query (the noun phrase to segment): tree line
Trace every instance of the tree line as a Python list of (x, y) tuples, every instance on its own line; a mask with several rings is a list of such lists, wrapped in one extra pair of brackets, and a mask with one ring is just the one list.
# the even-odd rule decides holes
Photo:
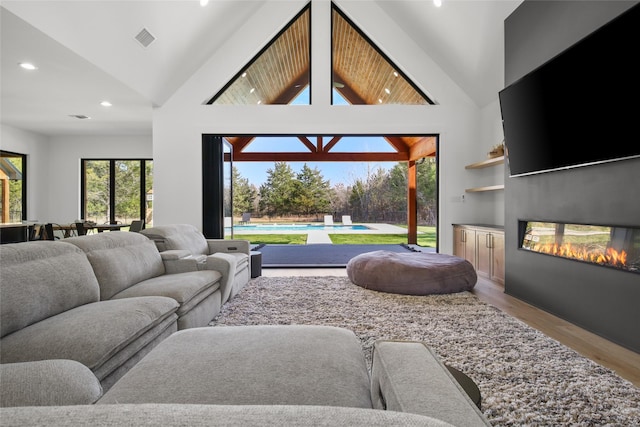
[[(342, 215), (350, 215), (355, 222), (373, 222), (382, 221), (394, 223), (406, 223), (407, 211), (408, 164), (401, 161), (388, 171), (382, 168), (368, 169), (366, 175), (355, 179), (347, 185), (340, 183), (332, 186), (318, 168), (311, 168), (305, 163), (299, 172), (295, 172), (287, 162), (275, 162), (274, 167), (267, 170), (267, 180), (258, 187), (240, 174), (236, 167), (232, 167), (233, 214), (238, 217), (244, 212), (250, 212), (255, 216), (262, 216), (279, 218), (297, 216), (321, 218), (325, 214)], [(417, 191), (418, 221), (420, 225), (436, 225), (436, 164), (434, 158), (426, 158), (417, 164)]]

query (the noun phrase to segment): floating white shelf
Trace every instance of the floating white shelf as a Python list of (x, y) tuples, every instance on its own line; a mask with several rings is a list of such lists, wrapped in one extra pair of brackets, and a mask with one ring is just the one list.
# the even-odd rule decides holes
[(505, 189), (503, 184), (498, 184), (500, 185), (485, 186), (481, 187), (477, 187), (465, 189), (465, 192), (481, 192), (492, 191), (501, 190)]

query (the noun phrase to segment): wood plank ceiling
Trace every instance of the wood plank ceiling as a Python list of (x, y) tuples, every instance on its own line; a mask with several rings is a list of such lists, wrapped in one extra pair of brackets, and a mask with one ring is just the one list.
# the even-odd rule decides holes
[[(208, 104), (255, 105), (289, 104), (310, 84), (310, 63), (311, 59), (310, 34), (311, 11), (308, 5), (239, 73), (211, 100)], [(348, 103), (372, 105), (383, 104), (428, 105), (434, 103), (418, 87), (411, 83), (399, 69), (334, 5), (332, 15), (332, 61), (334, 88)], [(234, 161), (407, 161), (435, 155), (436, 136), (385, 136), (386, 139), (397, 152), (363, 153), (330, 152), (331, 148), (339, 141), (340, 137), (317, 137), (312, 140), (306, 137), (298, 137), (306, 151), (285, 153), (279, 152), (266, 153), (246, 152), (242, 150), (253, 141), (254, 136), (228, 136), (227, 140), (233, 145)]]

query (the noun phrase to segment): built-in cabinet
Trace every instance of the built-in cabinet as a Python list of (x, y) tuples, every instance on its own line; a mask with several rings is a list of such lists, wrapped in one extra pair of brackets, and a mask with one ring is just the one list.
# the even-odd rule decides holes
[(470, 262), (474, 267), (478, 275), (489, 279), (504, 286), (505, 269), (504, 268), (505, 250), (504, 241), (504, 231), (503, 227), (490, 225), (474, 224), (453, 224), (454, 236), (454, 255), (464, 258)]

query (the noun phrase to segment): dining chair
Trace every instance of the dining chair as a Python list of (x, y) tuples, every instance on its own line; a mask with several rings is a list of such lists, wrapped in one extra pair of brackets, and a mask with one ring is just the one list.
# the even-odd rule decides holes
[(40, 224), (33, 224), (29, 226), (28, 231), (29, 235), (28, 236), (28, 240), (31, 241), (42, 240), (44, 232), (44, 226)]
[(137, 232), (141, 231), (144, 227), (144, 220), (132, 220), (129, 229), (129, 231), (133, 232)]
[(44, 229), (44, 234), (41, 230), (41, 240), (55, 240), (54, 232), (52, 223), (47, 223), (43, 225)]
[(87, 231), (85, 227), (83, 222), (77, 221), (79, 222), (75, 222), (75, 225), (78, 237), (79, 236), (83, 236), (87, 234)]

